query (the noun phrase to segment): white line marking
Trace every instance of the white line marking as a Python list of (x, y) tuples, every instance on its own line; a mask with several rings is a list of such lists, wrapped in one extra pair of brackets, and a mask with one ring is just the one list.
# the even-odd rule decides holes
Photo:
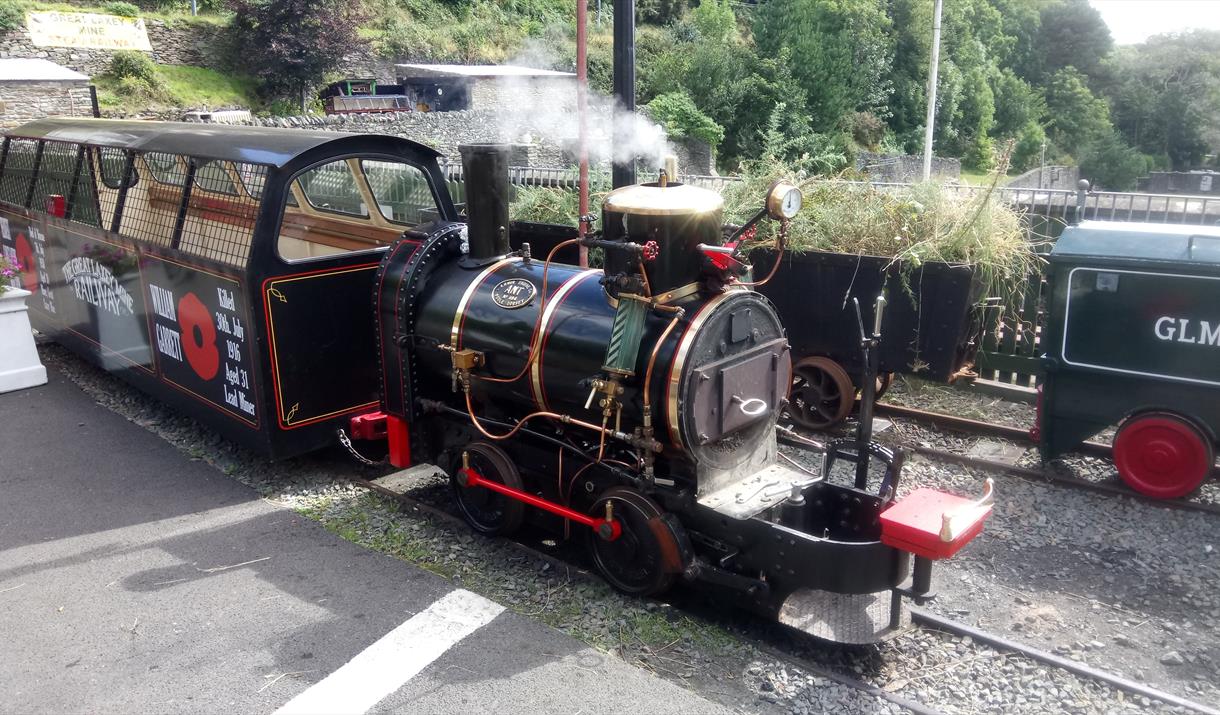
[(458, 589), (446, 595), (381, 638), (338, 669), (294, 698), (276, 711), (274, 715), (360, 715), (394, 692), (452, 647), (503, 612), (504, 607), (469, 591)]

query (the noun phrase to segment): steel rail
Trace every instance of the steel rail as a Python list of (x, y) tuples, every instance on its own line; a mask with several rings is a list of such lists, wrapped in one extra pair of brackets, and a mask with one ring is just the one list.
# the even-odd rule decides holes
[[(982, 433), (1031, 443), (1035, 441), (1029, 429), (985, 422), (978, 420), (886, 403), (878, 402), (875, 407), (878, 414), (907, 418), (915, 420), (929, 422), (938, 426), (973, 433)], [(1109, 458), (1112, 452), (1110, 445), (1093, 441), (1086, 441), (1077, 451), (1084, 453)]]
[(998, 635), (940, 616), (920, 607), (910, 606), (912, 621), (926, 627), (961, 636), (967, 636), (976, 642), (981, 642), (996, 648), (1020, 654), (1034, 660), (1069, 672), (1075, 675), (1105, 683), (1120, 690), (1191, 710), (1204, 715), (1220, 715), (1220, 710), (1143, 684), (1115, 674), (1095, 668), (1086, 664), (1028, 646)]

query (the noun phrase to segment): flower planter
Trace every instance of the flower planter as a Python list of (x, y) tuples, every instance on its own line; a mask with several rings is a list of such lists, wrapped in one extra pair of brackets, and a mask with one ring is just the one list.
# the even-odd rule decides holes
[(21, 289), (9, 288), (0, 295), (0, 393), (41, 385), (47, 382), (46, 370), (39, 360), (28, 315), (25, 300), (32, 293)]

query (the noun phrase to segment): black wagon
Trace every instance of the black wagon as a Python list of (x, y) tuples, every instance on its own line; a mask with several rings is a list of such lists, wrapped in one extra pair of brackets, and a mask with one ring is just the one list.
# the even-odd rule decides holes
[(1049, 279), (1053, 290), (1046, 331), (1037, 433), (1043, 458), (1058, 456), (1110, 426), (1118, 425), (1112, 453), (1120, 477), (1135, 490), (1152, 497), (1173, 498), (1193, 492), (1213, 470), (1220, 417), (1220, 227), (1089, 221), (1064, 230), (1050, 256)]
[[(792, 346), (794, 362), (789, 414), (800, 425), (816, 429), (830, 427), (847, 417), (854, 405), (864, 369), (857, 316), (851, 300), (858, 299), (866, 324), (875, 297), (884, 292), (889, 302), (883, 317), (878, 394), (883, 393), (894, 373), (917, 375), (926, 379), (947, 382), (971, 365), (980, 343), (982, 288), (971, 266), (931, 262), (909, 270), (901, 263), (885, 257), (824, 252), (789, 252), (784, 253), (773, 278), (757, 289), (774, 304), (785, 325)], [(755, 249), (750, 256), (756, 275), (767, 276), (776, 262), (776, 252), (770, 249)]]
[(0, 149), (0, 247), (23, 268), (32, 322), (37, 329), (239, 443), (273, 457), (292, 456), (333, 441), (337, 427), (378, 406), (379, 380), (372, 298), (373, 278), (386, 248), (410, 228), (432, 220), (457, 218), (431, 148), (399, 137), (295, 130), (134, 121), (47, 119), (10, 129)]

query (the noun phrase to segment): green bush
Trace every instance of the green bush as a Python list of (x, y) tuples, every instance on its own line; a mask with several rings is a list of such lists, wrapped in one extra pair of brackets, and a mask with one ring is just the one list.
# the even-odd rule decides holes
[(684, 92), (670, 92), (659, 96), (644, 106), (648, 114), (663, 125), (671, 138), (691, 137), (705, 142), (714, 149), (724, 139), (724, 128), (698, 109), (691, 97)]
[(1011, 158), (1011, 169), (1018, 173), (1027, 171), (1040, 165), (1043, 146), (1049, 144), (1044, 130), (1037, 122), (1029, 121), (1021, 130), (1016, 142)]
[(0, 0), (0, 32), (7, 32), (19, 29), (25, 24), (26, 4), (17, 0)]
[(871, 112), (855, 112), (845, 116), (841, 123), (851, 135), (856, 144), (871, 151), (876, 151), (885, 136), (887, 127), (881, 119)]
[(105, 3), (102, 7), (105, 13), (118, 16), (135, 18), (140, 16), (141, 12), (140, 8), (133, 4), (122, 0), (115, 0)]
[(142, 52), (131, 50), (119, 50), (113, 54), (108, 73), (118, 79), (131, 78), (142, 81), (151, 86), (156, 86), (159, 80), (156, 71), (156, 66), (150, 58)]
[(1090, 180), (1095, 186), (1113, 191), (1127, 191), (1135, 188), (1137, 180), (1147, 169), (1146, 161), (1138, 151), (1130, 147), (1117, 132), (1112, 131), (1086, 147), (1081, 157), (1080, 166), (1082, 177)]

